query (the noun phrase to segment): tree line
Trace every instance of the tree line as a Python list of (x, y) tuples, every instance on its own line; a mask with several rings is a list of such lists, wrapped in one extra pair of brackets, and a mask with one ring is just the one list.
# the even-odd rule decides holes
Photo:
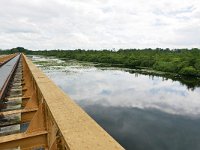
[(172, 49), (174, 50), (167, 49), (163, 49), (159, 48), (155, 49), (121, 49), (117, 51), (105, 50), (80, 50), (82, 49), (74, 50), (49, 50), (51, 51), (43, 50), (39, 50), (35, 51), (27, 50), (21, 47), (20, 47), (5, 51), (0, 50), (0, 53), (7, 53), (22, 52), (28, 54), (35, 55), (54, 56), (59, 58), (74, 59), (82, 61), (94, 62), (99, 63), (104, 63), (112, 65), (125, 67), (130, 68), (139, 69), (141, 68), (152, 69), (156, 71), (160, 71), (164, 72), (173, 73), (181, 75), (186, 76), (200, 77), (200, 49), (196, 48), (190, 49)]

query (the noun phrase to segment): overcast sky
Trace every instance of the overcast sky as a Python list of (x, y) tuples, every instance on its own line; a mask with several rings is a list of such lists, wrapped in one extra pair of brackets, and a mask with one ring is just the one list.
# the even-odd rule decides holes
[(185, 47), (189, 48), (196, 47), (200, 47), (200, 0), (0, 0), (0, 48), (5, 49), (20, 46), (30, 49), (75, 49), (79, 48), (83, 49), (126, 48), (145, 48), (149, 47), (153, 48), (158, 47), (181, 48)]

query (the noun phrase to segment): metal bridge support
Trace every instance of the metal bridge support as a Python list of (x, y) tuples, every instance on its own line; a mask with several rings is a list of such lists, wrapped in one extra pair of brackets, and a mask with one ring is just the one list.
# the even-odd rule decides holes
[(23, 132), (4, 136), (0, 136), (0, 149), (7, 149), (16, 148), (25, 150), (30, 149), (38, 150), (36, 149), (63, 150), (121, 150), (124, 148), (118, 143), (104, 130), (84, 111), (72, 100), (62, 91), (40, 70), (30, 61), (29, 61), (24, 54), (22, 57), (23, 75), (22, 83), (23, 91), (21, 99), (22, 99), (22, 105), (21, 109), (4, 112), (1, 112), (3, 115), (17, 113), (21, 114), (21, 123), (27, 123), (28, 125), (27, 129)]

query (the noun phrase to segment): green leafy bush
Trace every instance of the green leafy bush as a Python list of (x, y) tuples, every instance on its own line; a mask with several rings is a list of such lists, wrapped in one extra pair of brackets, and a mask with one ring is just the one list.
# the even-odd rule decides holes
[(190, 66), (189, 67), (185, 67), (180, 70), (179, 73), (183, 75), (193, 76), (197, 76), (198, 74), (198, 72), (194, 67)]

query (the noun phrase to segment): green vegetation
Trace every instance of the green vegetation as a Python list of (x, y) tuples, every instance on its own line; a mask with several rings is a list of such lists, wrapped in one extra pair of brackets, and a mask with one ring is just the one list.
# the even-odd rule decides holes
[(29, 50), (27, 50), (22, 47), (16, 47), (18, 48), (14, 48), (7, 50), (1, 50), (0, 48), (0, 55), (5, 54), (9, 54), (21, 52), (21, 53), (25, 53)]
[(167, 73), (171, 73), (180, 75), (185, 76), (196, 77), (200, 77), (200, 49), (195, 48), (190, 50), (186, 49), (178, 49), (174, 50), (164, 49), (156, 48), (158, 49), (144, 49), (140, 50), (134, 49), (121, 49), (118, 51), (114, 51), (104, 50), (100, 51), (94, 50), (71, 50), (55, 50), (49, 51), (45, 50), (39, 51), (34, 51), (26, 50), (20, 47), (18, 48), (12, 49), (9, 51), (0, 51), (0, 54), (3, 53), (23, 52), (29, 54), (35, 55), (54, 56), (60, 58), (71, 59), (75, 59), (80, 61), (84, 61), (100, 63), (107, 64), (114, 66), (118, 66), (137, 69), (142, 69), (160, 71)]
[(200, 50), (198, 49), (186, 50), (188, 49), (175, 50), (171, 51), (171, 50), (156, 49), (154, 50), (150, 49), (138, 50), (134, 49), (130, 49), (128, 50), (120, 50), (116, 52), (115, 51), (111, 51), (105, 50), (101, 51), (89, 50), (90, 51), (81, 50), (69, 51), (71, 50), (65, 51), (56, 50), (50, 51), (30, 51), (27, 53), (32, 54), (36, 54), (48, 56), (55, 56), (59, 58), (76, 59), (76, 60), (92, 62), (103, 63), (110, 64), (114, 66), (118, 66), (137, 69), (145, 68), (146, 69), (152, 69), (158, 71), (166, 72), (169, 73), (173, 73), (186, 76), (200, 77)]

